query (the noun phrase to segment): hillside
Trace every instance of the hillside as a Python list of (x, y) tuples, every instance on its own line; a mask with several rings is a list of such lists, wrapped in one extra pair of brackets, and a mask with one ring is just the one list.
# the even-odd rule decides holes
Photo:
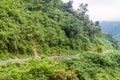
[(70, 0), (66, 3), (64, 3), (60, 0), (0, 0), (0, 80), (120, 80), (120, 51), (116, 51), (113, 49), (119, 49), (118, 44), (114, 38), (110, 35), (102, 33), (101, 28), (98, 24), (92, 23), (94, 22), (89, 19), (89, 15), (85, 14), (88, 10), (87, 8), (88, 4), (81, 4), (78, 10), (74, 10), (72, 7), (73, 2)]
[(104, 38), (104, 34), (102, 34), (101, 29), (99, 26), (94, 25), (92, 21), (90, 19), (89, 21), (89, 16), (73, 9), (72, 7), (72, 3), (68, 2), (69, 3), (64, 3), (60, 0), (11, 0), (1, 0), (0, 3), (0, 54), (2, 55), (7, 54), (8, 57), (11, 52), (11, 54), (15, 54), (18, 58), (18, 55), (33, 55), (33, 53), (43, 54), (48, 55), (58, 55), (74, 53), (74, 51), (80, 51), (78, 52), (89, 51), (93, 51), (100, 52), (104, 51), (108, 49), (112, 49), (113, 48), (110, 41), (109, 41)]
[(103, 32), (108, 33), (110, 33), (114, 36), (112, 37), (119, 38), (120, 40), (120, 21), (104, 21), (100, 22), (100, 24), (102, 28)]

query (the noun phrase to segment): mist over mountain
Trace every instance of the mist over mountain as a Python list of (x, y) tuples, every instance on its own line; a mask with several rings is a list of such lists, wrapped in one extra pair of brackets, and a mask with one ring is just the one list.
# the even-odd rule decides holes
[(112, 37), (119, 38), (120, 40), (120, 21), (101, 21), (100, 24), (103, 32), (112, 34), (114, 36)]

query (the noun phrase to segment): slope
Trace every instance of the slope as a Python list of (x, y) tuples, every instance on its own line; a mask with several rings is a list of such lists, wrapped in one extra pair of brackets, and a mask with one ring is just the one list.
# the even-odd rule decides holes
[(19, 55), (17, 54), (26, 55), (33, 55), (35, 49), (38, 54), (53, 55), (59, 54), (58, 55), (74, 53), (74, 51), (80, 51), (78, 52), (89, 51), (94, 51), (101, 52), (108, 49), (112, 49), (113, 48), (110, 41), (109, 41), (104, 38), (104, 33), (103, 35), (99, 26), (95, 26), (91, 20), (89, 20), (89, 16), (81, 14), (77, 11), (72, 8), (68, 3), (64, 3), (60, 0), (10, 0), (1, 0), (0, 3), (0, 51), (1, 55), (4, 54), (10, 54)]

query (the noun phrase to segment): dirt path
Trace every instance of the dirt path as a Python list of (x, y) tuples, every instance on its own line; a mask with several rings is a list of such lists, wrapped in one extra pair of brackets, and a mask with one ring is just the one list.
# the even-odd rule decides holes
[(33, 49), (35, 57), (36, 58), (38, 58), (39, 57), (37, 51), (37, 49), (35, 48)]
[[(76, 54), (74, 55), (59, 56), (51, 56), (48, 58), (52, 59), (56, 59), (54, 60), (60, 59), (73, 58), (77, 57), (81, 54)], [(8, 60), (0, 61), (0, 65), (3, 64), (5, 64), (9, 62), (23, 62), (29, 60), (29, 58), (25, 58), (27, 59), (12, 59)], [(34, 52), (35, 58), (39, 58), (38, 54), (35, 48), (34, 47)], [(106, 54), (109, 53), (113, 52), (113, 50), (107, 50), (104, 52), (102, 52)]]
[[(74, 58), (79, 56), (81, 54), (74, 54), (76, 55), (72, 55), (60, 56), (52, 56), (48, 58), (53, 59), (57, 60), (55, 59), (61, 59)], [(5, 64), (9, 62), (15, 62), (13, 63), (18, 62), (23, 62), (29, 60), (29, 58), (25, 58), (27, 59), (14, 59), (8, 60), (0, 61), (0, 65)]]
[(10, 59), (12, 60), (8, 60), (0, 61), (0, 65), (3, 64), (5, 64), (9, 62), (22, 62), (27, 60), (29, 59)]
[(107, 54), (114, 52), (113, 51), (113, 50), (106, 50), (106, 51), (102, 53)]

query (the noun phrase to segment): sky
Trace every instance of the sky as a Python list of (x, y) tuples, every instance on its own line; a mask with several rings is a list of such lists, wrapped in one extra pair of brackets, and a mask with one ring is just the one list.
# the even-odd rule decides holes
[[(88, 5), (88, 10), (89, 10), (87, 14), (89, 15), (91, 20), (96, 21), (120, 21), (120, 0), (73, 0), (74, 4), (73, 2), (73, 6), (76, 10), (79, 5), (79, 3), (87, 3)], [(64, 2), (68, 2), (70, 0), (63, 0)]]

